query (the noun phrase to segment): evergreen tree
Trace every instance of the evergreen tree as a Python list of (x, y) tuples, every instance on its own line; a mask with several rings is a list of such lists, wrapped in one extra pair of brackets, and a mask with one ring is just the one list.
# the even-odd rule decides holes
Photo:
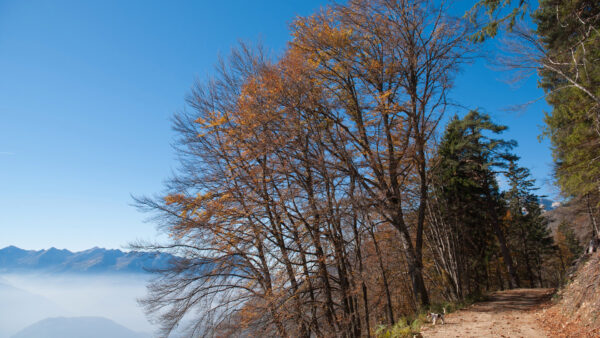
[(547, 101), (553, 108), (551, 112), (546, 114), (545, 121), (547, 125), (545, 133), (552, 142), (558, 182), (564, 192), (569, 195), (582, 196), (591, 193), (597, 193), (600, 188), (600, 116), (600, 43), (600, 2), (588, 0), (540, 0), (540, 6), (534, 16), (537, 26), (537, 33), (541, 38), (547, 59), (561, 68), (553, 69), (544, 67), (540, 73), (542, 79), (540, 84), (547, 94)]
[(600, 199), (600, 64), (600, 2), (589, 0), (543, 0), (534, 16), (539, 37), (545, 53), (543, 65), (540, 72), (541, 80), (540, 84), (547, 94), (546, 98), (553, 110), (545, 115), (546, 128), (545, 134), (552, 141), (555, 163), (555, 175), (563, 193), (568, 196), (573, 196), (587, 207), (594, 237), (600, 237), (600, 228), (598, 218), (598, 206)]
[(457, 268), (459, 276), (457, 290), (462, 290), (464, 282), (469, 292), (478, 291), (470, 287), (472, 281), (477, 289), (484, 280), (489, 280), (489, 262), (496, 255), (501, 256), (509, 275), (509, 287), (519, 287), (519, 281), (506, 240), (500, 216), (505, 211), (496, 179), (497, 170), (505, 167), (508, 160), (515, 157), (509, 153), (515, 142), (491, 138), (487, 134), (499, 134), (507, 127), (494, 124), (489, 116), (476, 111), (472, 111), (462, 119), (454, 117), (447, 127), (438, 150), (438, 163), (433, 172), (434, 187), (437, 206), (442, 218), (449, 228), (461, 240), (456, 244)]
[(507, 212), (505, 220), (511, 244), (521, 275), (528, 279), (530, 287), (543, 286), (544, 280), (542, 272), (543, 268), (543, 263), (549, 255), (555, 252), (555, 248), (551, 234), (548, 228), (548, 221), (543, 215), (539, 203), (539, 197), (535, 193), (535, 182), (531, 177), (529, 169), (518, 166), (515, 160), (510, 160), (506, 176), (509, 182), (510, 188), (504, 195), (507, 206)]

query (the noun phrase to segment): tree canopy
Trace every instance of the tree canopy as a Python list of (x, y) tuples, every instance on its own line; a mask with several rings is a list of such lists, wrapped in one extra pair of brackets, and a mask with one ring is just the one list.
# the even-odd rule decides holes
[[(352, 0), (345, 4), (332, 5), (310, 16), (297, 18), (292, 25), (292, 38), (281, 58), (269, 59), (263, 49), (241, 44), (228, 59), (220, 61), (213, 78), (196, 85), (187, 98), (188, 108), (174, 117), (180, 168), (166, 184), (166, 192), (156, 198), (138, 198), (139, 207), (155, 212), (170, 240), (163, 244), (141, 246), (147, 249), (166, 250), (183, 257), (151, 283), (149, 296), (142, 301), (148, 313), (160, 322), (165, 337), (192, 316), (190, 335), (222, 335), (318, 337), (338, 335), (356, 337), (375, 334), (377, 324), (395, 325), (396, 320), (446, 300), (458, 301), (489, 290), (519, 287), (522, 280), (540, 286), (558, 284), (549, 255), (556, 250), (527, 169), (519, 167), (512, 151), (516, 144), (499, 136), (507, 127), (494, 123), (488, 115), (473, 111), (449, 121), (439, 141), (440, 125), (450, 106), (448, 98), (454, 78), (471, 55), (471, 26), (462, 18), (451, 17), (443, 2), (424, 0)], [(498, 179), (501, 175), (508, 179), (510, 188), (502, 193)], [(574, 244), (566, 231), (561, 253)]]

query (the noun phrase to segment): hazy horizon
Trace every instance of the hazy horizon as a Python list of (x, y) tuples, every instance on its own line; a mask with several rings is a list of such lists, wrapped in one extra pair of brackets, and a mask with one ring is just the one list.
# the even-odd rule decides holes
[[(145, 284), (151, 276), (138, 274), (104, 275), (96, 275), (90, 276), (79, 274), (39, 274), (31, 273), (22, 273), (0, 274), (0, 294), (4, 301), (0, 303), (0, 338), (3, 333), (8, 337), (22, 329), (42, 319), (56, 317), (79, 317), (86, 316), (101, 317), (109, 319), (132, 330), (140, 332), (152, 332), (157, 328), (149, 322), (142, 309), (138, 306), (137, 299), (144, 296), (146, 291)], [(13, 297), (13, 301), (7, 301), (7, 297)]]

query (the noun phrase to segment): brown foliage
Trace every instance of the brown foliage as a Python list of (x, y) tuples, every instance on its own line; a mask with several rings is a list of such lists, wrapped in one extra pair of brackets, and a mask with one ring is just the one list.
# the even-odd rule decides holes
[(383, 320), (392, 324), (399, 316), (429, 303), (423, 271), (423, 234), (427, 197), (428, 148), (438, 122), (446, 107), (452, 77), (467, 50), (464, 25), (445, 16), (442, 8), (429, 1), (354, 1), (345, 6), (333, 6), (308, 18), (299, 18), (293, 25), (294, 38), (288, 51), (277, 63), (269, 62), (262, 52), (243, 46), (219, 65), (217, 78), (194, 88), (188, 100), (191, 109), (175, 116), (175, 129), (182, 136), (178, 144), (182, 168), (169, 183), (164, 198), (139, 200), (141, 205), (157, 212), (172, 240), (169, 245), (149, 247), (172, 251), (185, 258), (151, 284), (149, 297), (142, 301), (149, 313), (158, 317), (166, 336), (194, 309), (202, 308), (201, 317), (193, 321), (194, 334), (282, 336), (360, 336), (372, 332), (372, 325)]

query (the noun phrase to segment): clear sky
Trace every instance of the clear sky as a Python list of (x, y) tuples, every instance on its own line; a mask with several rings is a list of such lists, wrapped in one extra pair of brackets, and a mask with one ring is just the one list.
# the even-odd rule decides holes
[[(8, 1), (0, 0), (0, 248), (10, 245), (31, 249), (54, 247), (81, 250), (95, 246), (119, 248), (136, 239), (153, 239), (156, 235), (155, 224), (143, 222), (148, 217), (131, 206), (131, 195), (150, 195), (161, 191), (163, 181), (177, 165), (170, 143), (176, 135), (171, 131), (170, 116), (184, 107), (184, 98), (194, 81), (210, 74), (219, 54), (225, 55), (239, 40), (258, 41), (277, 52), (282, 50), (289, 38), (288, 25), (295, 16), (309, 14), (327, 1), (308, 0), (228, 1), (110, 1), (48, 0)], [(463, 70), (457, 80), (453, 99), (468, 107), (479, 108), (510, 128), (506, 136), (519, 142), (518, 155), (523, 157), (521, 164), (531, 169), (544, 194), (555, 193), (549, 181), (552, 163), (548, 142), (537, 142), (543, 113), (549, 107), (541, 100), (519, 114), (505, 112), (503, 108), (538, 98), (542, 95), (534, 77), (515, 89), (501, 80), (506, 76), (489, 68), (481, 59)]]

